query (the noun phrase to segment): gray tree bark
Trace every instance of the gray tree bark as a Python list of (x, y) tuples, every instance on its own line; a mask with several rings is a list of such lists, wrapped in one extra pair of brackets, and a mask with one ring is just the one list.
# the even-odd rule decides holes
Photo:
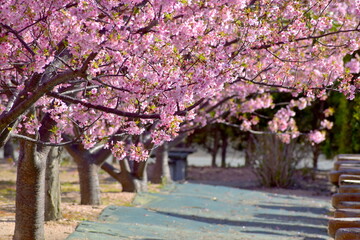
[(139, 164), (141, 165), (145, 165), (138, 169), (139, 173), (135, 173), (133, 169), (131, 169), (128, 160), (124, 159), (119, 162), (120, 170), (116, 168), (112, 165), (106, 162), (104, 162), (101, 166), (102, 169), (119, 182), (122, 186), (122, 191), (127, 192), (146, 192), (147, 190), (147, 182), (148, 180), (146, 171), (146, 162), (143, 162)]
[(78, 171), (79, 175), (80, 191), (81, 197), (81, 205), (101, 205), (100, 188), (98, 174), (99, 167), (96, 163), (93, 155), (88, 151), (80, 144), (72, 144), (65, 147), (66, 149), (73, 158), (77, 164)]
[(222, 139), (221, 160), (221, 166), (222, 168), (226, 168), (226, 158), (228, 143), (228, 136), (226, 134), (222, 134)]
[(171, 183), (172, 181), (169, 165), (168, 160), (169, 162), (168, 153), (168, 143), (165, 141), (162, 145), (158, 146), (155, 153), (155, 157), (156, 159), (154, 169), (152, 175), (152, 181), (155, 183)]
[[(68, 152), (74, 159), (78, 166), (79, 176), (80, 180), (81, 202), (83, 204), (100, 204), (100, 197), (99, 182), (97, 173), (99, 166), (111, 176), (118, 181), (119, 181), (122, 186), (123, 191), (130, 192), (140, 192), (147, 191), (147, 184), (148, 180), (146, 171), (147, 163), (145, 162), (129, 162), (126, 160), (122, 160), (119, 162), (120, 166), (120, 171), (105, 161), (111, 155), (111, 151), (108, 149), (102, 149), (94, 153), (92, 153), (79, 144), (73, 144), (65, 147)], [(150, 149), (151, 141), (145, 137), (143, 137), (144, 141), (144, 145)]]
[(211, 155), (212, 159), (211, 163), (212, 167), (216, 167), (217, 166), (216, 161), (218, 151), (219, 147), (219, 136), (218, 131), (215, 130), (214, 136), (213, 139), (214, 140), (213, 144), (213, 148), (211, 150)]
[(148, 183), (147, 170), (146, 172), (147, 166), (147, 161), (144, 161), (140, 162), (133, 162), (133, 171), (132, 169), (133, 180), (135, 184), (135, 192), (147, 192), (148, 190)]
[(253, 162), (252, 156), (255, 150), (255, 147), (254, 138), (251, 133), (248, 133), (247, 142), (245, 150), (245, 166), (250, 166), (254, 163)]
[(15, 227), (14, 240), (19, 240), (36, 239), (40, 240), (44, 239), (44, 226), (43, 228), (44, 220), (45, 198), (44, 194), (45, 192), (45, 180), (46, 154), (45, 152), (36, 152), (36, 144), (22, 140), (20, 142), (20, 150), (18, 162), (16, 187), (17, 191), (16, 198), (16, 223)]
[[(25, 140), (20, 140), (20, 147), (17, 171), (16, 194), (16, 208), (14, 240), (44, 240), (44, 220), (45, 198), (45, 174), (47, 157), (51, 147), (41, 145)], [(44, 142), (49, 141), (51, 133), (49, 130), (54, 126), (55, 122), (51, 119), (49, 115), (46, 115), (42, 120), (42, 125), (39, 131), (39, 139)]]
[(313, 155), (312, 160), (313, 170), (317, 170), (318, 168), (318, 160), (321, 152), (320, 149), (320, 145), (318, 144), (314, 144), (314, 146), (312, 146), (312, 151)]
[(59, 169), (60, 165), (62, 148), (56, 147), (52, 147), (49, 153), (47, 158), (45, 184), (45, 221), (57, 220), (62, 217), (60, 205), (61, 205), (61, 193), (60, 186)]

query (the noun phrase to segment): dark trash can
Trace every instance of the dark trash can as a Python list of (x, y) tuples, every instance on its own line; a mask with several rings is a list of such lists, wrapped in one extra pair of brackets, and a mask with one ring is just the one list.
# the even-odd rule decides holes
[(174, 181), (182, 181), (186, 179), (187, 158), (188, 155), (192, 153), (196, 152), (196, 150), (192, 148), (172, 148), (168, 153), (169, 160), (169, 164), (170, 172), (171, 176)]

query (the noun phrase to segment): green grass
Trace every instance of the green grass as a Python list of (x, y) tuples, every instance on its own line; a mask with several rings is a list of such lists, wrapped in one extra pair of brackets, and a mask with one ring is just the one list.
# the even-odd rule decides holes
[(72, 182), (64, 182), (66, 183), (61, 183), (61, 192), (79, 192), (80, 190), (80, 185), (78, 184), (76, 184)]
[(16, 192), (15, 185), (16, 185), (14, 181), (2, 181), (4, 180), (0, 181), (0, 197), (1, 201), (10, 202), (15, 200)]
[(121, 185), (119, 184), (100, 184), (100, 188), (102, 193), (116, 193), (121, 192)]
[(6, 186), (7, 185), (14, 186), (15, 188), (16, 182), (15, 181), (9, 180), (0, 180), (0, 186), (4, 186), (2, 185)]

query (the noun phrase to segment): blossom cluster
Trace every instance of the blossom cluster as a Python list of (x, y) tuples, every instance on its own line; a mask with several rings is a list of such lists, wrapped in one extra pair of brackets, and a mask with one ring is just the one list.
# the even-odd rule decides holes
[[(343, 56), (352, 54), (359, 49), (360, 39), (358, 25), (360, 14), (358, 1), (338, 1), (300, 0), (221, 1), (137, 0), (116, 1), (112, 0), (84, 1), (56, 0), (8, 0), (0, 5), (0, 108), (2, 112), (0, 118), (5, 127), (14, 122), (9, 116), (16, 113), (19, 118), (25, 113), (16, 109), (19, 105), (35, 106), (40, 116), (44, 113), (49, 113), (58, 124), (52, 130), (54, 134), (52, 141), (60, 143), (62, 133), (80, 137), (85, 147), (90, 148), (117, 132), (130, 135), (140, 135), (149, 130), (155, 144), (174, 139), (185, 123), (193, 122), (205, 125), (210, 114), (219, 119), (224, 111), (235, 113), (251, 113), (259, 109), (273, 107), (272, 99), (268, 93), (275, 89), (286, 92), (292, 92), (295, 98), (304, 91), (309, 98), (319, 97), (314, 90), (336, 85), (337, 89), (352, 99), (357, 89), (352, 80), (352, 74), (359, 72), (359, 59), (354, 57), (344, 65)], [(297, 132), (291, 107), (305, 108), (310, 102), (306, 99), (300, 99), (290, 103), (294, 105), (279, 110), (269, 125), (273, 132)], [(125, 151), (122, 143), (112, 145), (114, 155), (120, 158), (129, 153), (135, 160), (141, 160), (140, 153), (145, 151), (143, 146), (134, 145)], [(40, 119), (15, 126), (14, 130), (23, 126), (31, 133), (38, 131)], [(248, 130), (259, 121), (253, 116), (243, 121), (243, 129)], [(319, 141), (319, 134), (314, 132), (312, 139)], [(324, 121), (323, 126), (329, 128), (330, 124)], [(223, 104), (217, 104), (226, 98)]]

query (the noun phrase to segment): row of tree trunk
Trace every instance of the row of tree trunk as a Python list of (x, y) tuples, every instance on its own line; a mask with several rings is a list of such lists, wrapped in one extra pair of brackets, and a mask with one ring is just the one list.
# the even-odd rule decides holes
[[(56, 147), (46, 146), (25, 140), (19, 140), (19, 157), (17, 163), (16, 225), (13, 239), (17, 240), (32, 239), (44, 239), (44, 221), (56, 220), (62, 218), (60, 209), (61, 197), (59, 174), (59, 170), (62, 148)], [(87, 150), (80, 144), (72, 144), (65, 147), (76, 163), (78, 168), (81, 200), (80, 203), (84, 205), (97, 205), (101, 204), (98, 170), (101, 168), (120, 183), (123, 191), (132, 192), (146, 191), (147, 185), (146, 162), (136, 162), (125, 160), (119, 161), (119, 169), (105, 161), (112, 153), (107, 149), (102, 149), (94, 153)], [(167, 154), (163, 152), (168, 149), (165, 146), (158, 148), (156, 155), (157, 162), (154, 175), (159, 182), (166, 180), (171, 182), (170, 172), (168, 168)], [(49, 136), (40, 129), (39, 134), (40, 139), (45, 142)]]

